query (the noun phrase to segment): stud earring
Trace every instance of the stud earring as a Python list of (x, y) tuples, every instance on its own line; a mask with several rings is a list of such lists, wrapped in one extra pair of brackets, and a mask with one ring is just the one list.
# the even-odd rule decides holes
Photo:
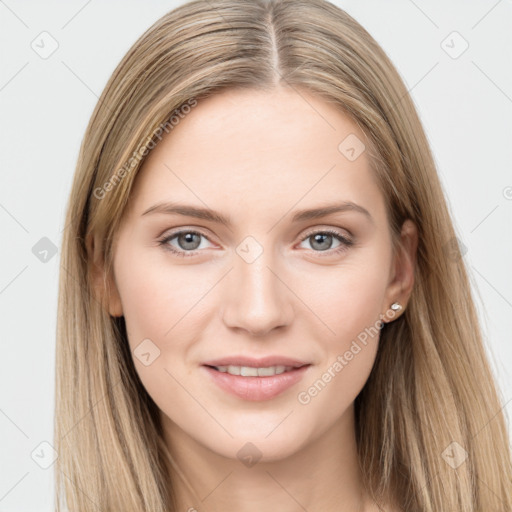
[[(395, 302), (391, 304), (390, 309), (395, 312), (398, 312), (403, 309), (403, 307), (399, 302)], [(392, 321), (393, 320), (388, 320), (390, 321), (383, 321), (380, 327), (382, 329), (384, 326), (386, 324)], [(384, 316), (386, 315), (382, 316), (380, 317), (382, 318), (386, 317)]]
[(400, 311), (402, 309), (402, 305), (400, 303), (396, 302), (395, 302), (390, 306), (393, 311)]

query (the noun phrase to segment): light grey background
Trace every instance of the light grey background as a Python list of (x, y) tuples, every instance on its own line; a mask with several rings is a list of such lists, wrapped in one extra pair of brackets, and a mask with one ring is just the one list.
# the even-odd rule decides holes
[[(53, 508), (53, 465), (46, 470), (39, 466), (51, 463), (51, 447), (40, 442), (53, 443), (54, 359), (59, 252), (47, 254), (44, 263), (32, 251), (44, 236), (60, 248), (64, 212), (80, 144), (89, 118), (102, 89), (120, 59), (140, 35), (161, 16), (183, 2), (167, 1), (69, 1), (65, 2), (0, 0), (0, 226), (2, 235), (0, 277), (0, 512), (49, 511)], [(459, 1), (349, 0), (333, 2), (348, 11), (378, 40), (393, 61), (410, 90), (430, 140), (461, 243), (464, 247), (492, 364), (501, 389), (505, 411), (511, 417), (512, 381), (512, 274), (510, 270), (512, 250), (512, 8), (511, 0)], [(51, 49), (52, 37), (59, 46), (53, 54), (44, 59), (39, 55)]]

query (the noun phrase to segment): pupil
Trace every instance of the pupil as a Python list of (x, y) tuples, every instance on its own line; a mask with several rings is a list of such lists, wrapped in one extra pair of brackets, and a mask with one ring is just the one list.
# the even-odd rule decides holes
[(325, 244), (325, 239), (332, 239), (332, 235), (328, 234), (317, 234), (313, 236), (314, 240), (314, 241), (312, 245), (314, 249), (316, 244), (320, 241), (320, 247), (315, 247), (321, 250), (328, 250), (331, 244), (326, 244), (329, 246), (327, 247), (323, 246), (323, 248), (321, 245), (323, 241)]
[[(195, 245), (194, 243), (194, 237), (196, 237), (199, 239), (198, 235), (194, 233), (186, 233), (186, 234), (180, 236), (180, 246), (181, 245), (183, 249), (196, 249), (199, 245), (198, 241), (197, 239)], [(184, 239), (184, 244), (181, 244), (182, 239), (183, 241)], [(188, 245), (192, 243), (192, 246)]]

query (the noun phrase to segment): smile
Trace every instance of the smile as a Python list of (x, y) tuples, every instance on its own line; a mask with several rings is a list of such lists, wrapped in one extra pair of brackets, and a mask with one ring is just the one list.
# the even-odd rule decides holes
[(255, 367), (230, 365), (226, 366), (214, 366), (204, 365), (200, 368), (207, 373), (207, 377), (221, 390), (225, 393), (247, 401), (262, 401), (272, 399), (282, 394), (300, 381), (308, 370), (313, 365), (308, 364), (298, 367), (280, 365), (265, 367)]
[(295, 368), (291, 366), (286, 366), (280, 365), (276, 366), (264, 367), (254, 368), (256, 367), (228, 365), (230, 366), (218, 366), (214, 367), (217, 371), (224, 373), (228, 373), (231, 375), (239, 375), (245, 377), (261, 377), (277, 375), (290, 371)]

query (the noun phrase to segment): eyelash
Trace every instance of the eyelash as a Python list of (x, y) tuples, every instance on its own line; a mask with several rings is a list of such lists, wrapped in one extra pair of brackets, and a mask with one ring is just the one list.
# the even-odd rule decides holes
[[(331, 235), (338, 239), (341, 243), (339, 247), (333, 250), (319, 251), (312, 251), (318, 253), (322, 257), (324, 256), (320, 253), (327, 253), (328, 256), (336, 255), (345, 251), (350, 247), (354, 245), (354, 241), (347, 238), (337, 231), (330, 229), (325, 229), (308, 233), (305, 237), (301, 239), (300, 243), (317, 234), (326, 234)], [(207, 236), (200, 232), (191, 229), (189, 230), (184, 230), (173, 233), (158, 240), (158, 244), (163, 247), (163, 248), (180, 257), (189, 257), (194, 256), (202, 250), (186, 251), (177, 250), (168, 243), (171, 240), (182, 234), (195, 234), (203, 237), (209, 240)]]

